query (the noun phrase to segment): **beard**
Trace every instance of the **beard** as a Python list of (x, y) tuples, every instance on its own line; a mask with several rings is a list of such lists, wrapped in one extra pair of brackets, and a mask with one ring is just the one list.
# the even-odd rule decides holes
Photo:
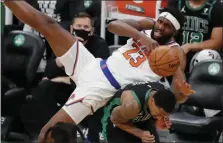
[(159, 45), (164, 45), (168, 43), (171, 39), (173, 36), (173, 34), (166, 35), (159, 38), (155, 38), (154, 34), (155, 28), (154, 26), (151, 32), (151, 38), (157, 41)]

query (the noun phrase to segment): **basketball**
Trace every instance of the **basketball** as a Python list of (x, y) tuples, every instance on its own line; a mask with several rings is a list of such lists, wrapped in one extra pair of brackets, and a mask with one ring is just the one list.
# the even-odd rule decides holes
[(180, 64), (180, 60), (178, 54), (178, 52), (176, 48), (172, 48), (167, 46), (160, 46), (152, 51), (149, 57), (149, 64), (153, 72), (160, 76), (164, 76), (164, 77), (173, 75), (176, 71), (178, 67)]

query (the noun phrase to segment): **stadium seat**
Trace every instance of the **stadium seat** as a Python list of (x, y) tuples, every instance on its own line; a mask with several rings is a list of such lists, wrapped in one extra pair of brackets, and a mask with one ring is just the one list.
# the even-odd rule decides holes
[[(204, 108), (216, 110), (222, 110), (223, 105), (222, 86), (223, 85), (222, 81), (223, 77), (222, 68), (222, 61), (220, 60), (209, 60), (198, 63), (195, 67), (194, 67), (192, 71), (188, 81), (192, 86), (192, 87), (196, 92), (196, 94), (191, 95), (188, 99), (185, 104), (191, 106), (195, 106), (201, 108), (205, 109)], [(214, 140), (216, 141), (220, 138), (220, 134), (216, 132), (218, 131), (221, 133), (222, 129), (222, 122), (223, 118), (221, 117), (216, 116), (212, 117), (198, 116), (192, 115), (188, 113), (184, 112), (176, 112), (171, 115), (170, 118), (172, 122), (172, 130), (179, 133), (194, 135), (210, 135), (212, 132), (214, 135)]]
[[(32, 88), (36, 73), (38, 67), (45, 49), (45, 45), (42, 40), (38, 36), (31, 34), (33, 33), (28, 33), (21, 31), (12, 31), (4, 40), (4, 44), (3, 48), (5, 49), (6, 58), (8, 58), (5, 60), (7, 65), (4, 70), (4, 72), (6, 76), (6, 78), (10, 78), (11, 81), (14, 82), (17, 87), (13, 88), (6, 92), (3, 98), (5, 98), (6, 105), (14, 105), (13, 102), (17, 102), (16, 99), (21, 99), (20, 97), (28, 94), (30, 89)], [(23, 82), (17, 82), (17, 80), (13, 80), (16, 78), (21, 80), (18, 80)], [(3, 106), (3, 110), (9, 110), (4, 107)]]
[[(34, 84), (37, 69), (41, 60), (43, 53), (45, 49), (45, 45), (41, 38), (31, 33), (27, 33), (22, 31), (12, 31), (5, 37), (4, 42), (3, 48), (5, 49), (5, 62), (4, 73), (6, 81), (13, 81), (8, 83), (15, 85), (11, 87), (2, 97), (4, 101), (2, 108), (2, 116), (6, 117), (6, 123), (2, 122), (2, 126), (4, 131), (9, 135), (10, 129), (12, 122), (16, 122), (13, 119), (9, 120), (11, 118), (19, 115), (21, 105), (26, 102), (29, 96), (30, 90)], [(13, 82), (15, 78), (21, 79), (23, 84), (17, 82)], [(2, 133), (3, 141), (8, 137)]]

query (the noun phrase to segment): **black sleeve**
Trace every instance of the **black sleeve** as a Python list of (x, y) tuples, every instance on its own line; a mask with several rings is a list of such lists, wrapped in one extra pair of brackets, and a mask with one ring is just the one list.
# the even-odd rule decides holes
[(219, 0), (214, 4), (212, 11), (211, 12), (211, 20), (214, 28), (215, 27), (222, 27), (223, 25), (223, 2), (222, 2)]
[(98, 38), (96, 43), (98, 43), (94, 45), (98, 48), (97, 49), (94, 56), (97, 58), (107, 59), (110, 55), (108, 47), (108, 45), (104, 39), (100, 38)]
[(178, 0), (168, 0), (168, 6), (172, 6), (177, 8), (178, 6)]

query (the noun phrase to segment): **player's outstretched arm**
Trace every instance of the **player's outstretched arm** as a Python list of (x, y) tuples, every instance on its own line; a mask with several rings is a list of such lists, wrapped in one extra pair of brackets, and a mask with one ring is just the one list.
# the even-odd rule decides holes
[(186, 82), (186, 77), (184, 72), (186, 65), (186, 56), (182, 48), (178, 47), (174, 47), (178, 49), (178, 53), (180, 58), (180, 65), (177, 70), (173, 76), (172, 84), (174, 93), (176, 97), (178, 103), (184, 103), (188, 98), (188, 96), (196, 92), (194, 90), (193, 91), (190, 85)]
[(43, 13), (40, 12), (31, 6), (27, 3), (23, 1), (10, 0), (6, 0), (4, 3), (14, 14), (18, 19), (25, 23), (29, 25), (44, 35), (54, 52), (57, 56), (61, 56), (63, 55), (69, 50), (76, 40), (74, 36), (72, 36), (69, 32), (65, 30), (55, 21), (54, 20)]
[(123, 36), (133, 38), (137, 40), (140, 40), (142, 44), (146, 46), (148, 48), (148, 52), (149, 51), (159, 46), (157, 42), (154, 40), (148, 37), (144, 34), (140, 32), (140, 30), (151, 29), (152, 29), (153, 25), (154, 25), (154, 21), (149, 19), (144, 19), (139, 21), (131, 20), (124, 20), (126, 21), (120, 20), (112, 21), (109, 25), (108, 23), (108, 27), (107, 27), (110, 32), (120, 36)]
[(46, 138), (45, 139), (45, 135), (48, 129), (52, 127), (59, 122), (63, 122), (68, 123), (75, 124), (74, 122), (68, 114), (62, 109), (60, 109), (50, 120), (42, 129), (38, 137), (38, 143), (47, 143), (52, 142), (51, 134), (50, 132)]
[(132, 19), (120, 20), (116, 20), (109, 23), (107, 27), (110, 32), (120, 36), (123, 36), (133, 38), (137, 38), (140, 32), (138, 31), (149, 30), (147, 29), (152, 29), (155, 22), (151, 19), (146, 19), (148, 18), (137, 21)]

